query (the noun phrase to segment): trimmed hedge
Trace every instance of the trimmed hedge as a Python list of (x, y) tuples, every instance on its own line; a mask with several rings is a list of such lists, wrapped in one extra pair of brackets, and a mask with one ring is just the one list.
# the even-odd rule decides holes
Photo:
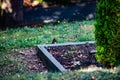
[(95, 26), (95, 34), (97, 45), (97, 52), (96, 56), (98, 60), (99, 61), (104, 64), (104, 65), (108, 67), (112, 67), (117, 65), (120, 64), (120, 0), (99, 0), (97, 10), (97, 14)]

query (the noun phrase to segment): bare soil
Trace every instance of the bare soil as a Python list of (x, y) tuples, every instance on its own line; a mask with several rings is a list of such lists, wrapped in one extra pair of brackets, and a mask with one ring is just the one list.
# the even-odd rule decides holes
[(85, 43), (87, 44), (77, 45), (73, 45), (61, 46), (47, 47), (46, 47), (47, 49), (56, 59), (57, 60), (63, 65), (63, 67), (69, 70), (73, 70), (82, 68), (82, 67), (86, 68), (84, 67), (89, 67), (90, 65), (99, 66), (94, 54), (90, 53), (90, 52), (95, 50), (96, 45), (95, 44), (91, 44)]

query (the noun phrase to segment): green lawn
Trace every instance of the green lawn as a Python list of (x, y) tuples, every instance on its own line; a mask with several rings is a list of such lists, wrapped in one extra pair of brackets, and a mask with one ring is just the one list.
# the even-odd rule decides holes
[[(116, 68), (118, 69), (110, 69), (112, 70), (108, 69), (110, 70), (106, 69), (98, 69), (91, 71), (85, 70), (72, 71), (63, 73), (50, 73), (52, 72), (46, 73), (40, 73), (32, 74), (34, 73), (20, 74), (16, 74), (12, 76), (4, 78), (6, 80), (120, 80), (120, 67)], [(89, 69), (91, 70), (93, 68)], [(93, 79), (94, 78), (96, 79)]]
[(18, 48), (22, 48), (36, 46), (38, 44), (50, 44), (52, 42), (53, 38), (56, 38), (57, 39), (57, 43), (70, 42), (77, 42), (86, 41), (90, 41), (95, 39), (94, 36), (94, 25), (93, 27), (94, 21), (85, 21), (83, 22), (78, 22), (68, 23), (64, 22), (60, 24), (53, 26), (51, 26), (47, 25), (41, 28), (40, 27), (38, 28), (30, 28), (26, 26), (26, 27), (14, 29), (9, 29), (5, 31), (0, 31), (0, 51), (4, 51), (7, 50), (7, 51)]
[[(44, 27), (40, 27), (38, 26), (35, 28), (31, 28), (28, 26), (22, 27), (24, 28), (9, 29), (4, 31), (0, 31), (0, 80), (91, 80), (91, 77), (94, 76), (98, 79), (96, 80), (120, 80), (120, 71), (115, 69), (112, 69), (112, 72), (110, 69), (106, 69), (96, 70), (92, 72), (88, 71), (80, 70), (63, 73), (28, 73), (24, 71), (24, 69), (23, 65), (18, 64), (17, 60), (12, 57), (10, 53), (13, 52), (17, 51), (21, 49), (28, 48), (35, 46), (39, 44), (49, 44), (52, 42), (53, 38), (55, 38), (57, 39), (57, 43), (74, 42), (89, 41), (93, 41), (95, 40), (94, 33), (94, 22), (92, 19), (92, 21), (74, 22), (71, 23), (63, 22), (57, 25), (45, 25)], [(12, 68), (11, 64), (15, 65)], [(119, 67), (116, 68), (119, 69)], [(119, 72), (116, 72), (117, 71)]]

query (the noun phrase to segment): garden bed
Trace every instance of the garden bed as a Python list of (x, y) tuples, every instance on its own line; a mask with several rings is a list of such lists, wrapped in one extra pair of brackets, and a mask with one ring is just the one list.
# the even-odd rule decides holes
[(74, 70), (82, 68), (85, 68), (91, 65), (99, 66), (99, 65), (94, 55), (96, 51), (96, 49), (95, 51), (96, 46), (95, 42), (91, 41), (90, 42), (86, 42), (74, 43), (70, 43), (56, 44), (40, 45), (37, 46), (38, 55), (44, 62), (45, 64), (46, 62), (46, 67), (50, 70), (54, 71), (58, 70), (56, 71), (63, 71)]

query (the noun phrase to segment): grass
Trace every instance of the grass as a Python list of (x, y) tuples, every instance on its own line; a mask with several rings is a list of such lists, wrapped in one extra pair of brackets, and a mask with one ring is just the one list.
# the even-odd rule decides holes
[(8, 50), (6, 51), (13, 50), (19, 48), (23, 48), (35, 46), (38, 44), (49, 44), (51, 43), (53, 38), (56, 38), (57, 39), (57, 43), (69, 42), (73, 42), (88, 41), (94, 40), (94, 27), (93, 25), (94, 21), (85, 21), (83, 22), (78, 22), (68, 23), (64, 22), (58, 25), (52, 26), (47, 25), (41, 28), (31, 28), (27, 27), (14, 29), (9, 29), (5, 31), (1, 31), (0, 34), (0, 51), (4, 51)]
[(24, 67), (22, 65), (18, 64), (17, 60), (14, 59), (11, 55), (7, 54), (1, 54), (0, 52), (0, 80), (3, 80), (1, 79), (5, 80), (3, 78), (6, 77), (13, 75), (17, 73), (22, 73), (24, 71)]
[(23, 48), (27, 48), (35, 46), (39, 44), (49, 44), (51, 43), (53, 38), (55, 38), (57, 39), (57, 43), (72, 42), (91, 41), (95, 40), (94, 33), (94, 21), (85, 21), (81, 22), (75, 22), (71, 23), (63, 22), (57, 25), (52, 26), (48, 25), (46, 25), (43, 27), (30, 28), (29, 26), (26, 26), (22, 28), (10, 29), (8, 29), (4, 31), (0, 31), (0, 80), (91, 80), (91, 76), (95, 76), (98, 80), (119, 80), (120, 78), (120, 71), (119, 71), (116, 73), (113, 72), (115, 71), (110, 72), (107, 68), (108, 71), (106, 72), (103, 70), (99, 71), (88, 72), (86, 71), (84, 72), (80, 70), (74, 71), (69, 72), (65, 73), (28, 73), (24, 71), (24, 66), (20, 65), (17, 61), (19, 60), (15, 60), (11, 55), (11, 52), (15, 52), (18, 51)]
[(97, 69), (94, 71), (88, 71), (84, 72), (82, 69), (78, 71), (73, 71), (62, 73), (50, 73), (52, 72), (47, 73), (43, 73), (29, 74), (31, 73), (27, 74), (17, 74), (11, 77), (8, 77), (4, 79), (7, 80), (93, 80), (91, 78), (93, 77), (97, 79), (95, 80), (119, 80), (120, 78), (120, 72), (118, 69), (117, 71), (119, 71), (119, 72), (113, 71), (111, 72), (107, 70), (109, 69), (105, 69), (99, 70), (101, 69)]

